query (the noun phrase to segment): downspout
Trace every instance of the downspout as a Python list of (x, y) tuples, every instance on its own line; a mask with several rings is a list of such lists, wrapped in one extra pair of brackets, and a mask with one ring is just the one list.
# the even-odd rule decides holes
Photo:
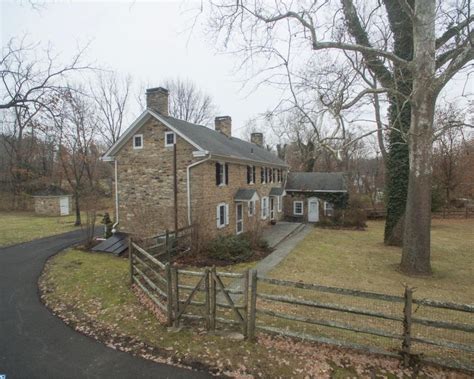
[(112, 227), (112, 233), (116, 234), (116, 228), (119, 223), (119, 210), (118, 189), (118, 162), (116, 158), (114, 159), (115, 183), (115, 222)]
[(209, 153), (208, 157), (202, 160), (193, 163), (187, 166), (187, 195), (188, 225), (191, 225), (191, 195), (190, 174), (190, 169), (211, 159), (211, 154)]

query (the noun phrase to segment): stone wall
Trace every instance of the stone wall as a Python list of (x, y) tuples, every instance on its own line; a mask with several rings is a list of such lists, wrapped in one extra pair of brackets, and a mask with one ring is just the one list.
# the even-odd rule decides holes
[(36, 214), (52, 216), (60, 216), (60, 197), (43, 196), (45, 197), (34, 197), (34, 209)]
[[(314, 197), (318, 198), (319, 202), (319, 215), (320, 221), (324, 216), (324, 200), (320, 198), (315, 194), (302, 193), (292, 192), (287, 194), (284, 199), (283, 208), (286, 219), (290, 221), (307, 222), (308, 220), (308, 199)], [(303, 201), (303, 216), (298, 216), (294, 215), (293, 210), (293, 205), (294, 201)]]
[[(260, 227), (262, 227), (270, 223), (270, 215), (264, 220), (261, 219), (261, 209), (262, 197), (268, 196), (272, 187), (281, 187), (284, 183), (260, 183), (260, 167), (257, 166), (256, 179), (256, 184), (247, 184), (247, 165), (234, 163), (229, 163), (229, 181), (228, 185), (218, 186), (215, 181), (215, 161), (210, 161), (194, 167), (191, 175), (192, 211), (193, 221), (198, 225), (207, 227), (203, 230), (209, 238), (213, 238), (219, 235), (228, 235), (236, 233), (236, 204), (234, 200), (235, 194), (239, 188), (249, 188), (256, 189), (260, 199), (256, 203), (256, 208), (254, 216), (249, 216), (248, 211), (248, 202), (243, 202), (243, 216), (244, 232)], [(221, 203), (229, 204), (229, 224), (222, 228), (217, 229), (217, 206)], [(275, 220), (279, 220), (283, 219), (283, 207), (282, 212), (278, 212), (276, 198), (275, 200)]]

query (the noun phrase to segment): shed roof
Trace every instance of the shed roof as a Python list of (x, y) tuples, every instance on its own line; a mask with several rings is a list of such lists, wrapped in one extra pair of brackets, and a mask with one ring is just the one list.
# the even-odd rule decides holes
[(272, 187), (270, 191), (269, 196), (280, 196), (284, 194), (284, 188), (280, 187)]
[(286, 191), (316, 192), (347, 192), (347, 187), (344, 173), (340, 172), (292, 172), (288, 174), (286, 186)]
[(234, 201), (247, 201), (254, 200), (254, 197), (258, 198), (258, 195), (255, 189), (253, 189), (239, 188), (236, 193), (234, 197)]
[(44, 188), (37, 191), (32, 195), (36, 197), (47, 196), (49, 197), (54, 196), (68, 196), (71, 194), (58, 186), (51, 185), (49, 186)]

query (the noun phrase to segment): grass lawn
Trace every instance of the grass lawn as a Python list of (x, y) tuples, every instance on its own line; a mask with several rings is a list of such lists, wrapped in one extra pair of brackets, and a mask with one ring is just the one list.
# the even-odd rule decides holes
[(433, 276), (424, 278), (408, 277), (398, 272), (397, 268), (401, 258), (401, 249), (383, 245), (383, 222), (369, 222), (366, 231), (335, 230), (315, 228), (271, 273), (271, 277), (356, 289), (400, 295), (403, 294), (404, 283), (416, 288), (415, 297), (436, 299), (455, 302), (472, 303), (474, 295), (474, 219), (448, 220), (434, 219), (432, 229), (432, 260)]
[(39, 238), (66, 232), (76, 229), (74, 225), (75, 217), (71, 216), (55, 217), (39, 216), (29, 212), (0, 212), (0, 247), (28, 241)]
[[(371, 377), (404, 378), (412, 377), (409, 371), (400, 370), (398, 360), (376, 357), (371, 357), (326, 346), (319, 346), (260, 335), (257, 343), (233, 340), (229, 335), (206, 334), (202, 323), (195, 325), (193, 329), (185, 328), (179, 332), (171, 332), (159, 323), (152, 313), (142, 306), (129, 287), (128, 260), (104, 254), (90, 253), (78, 250), (67, 250), (49, 261), (40, 279), (43, 301), (73, 327), (104, 342), (110, 347), (134, 353), (156, 361), (182, 364), (205, 369), (212, 368), (215, 372), (243, 378), (261, 377), (266, 378), (301, 378), (305, 377), (330, 378), (360, 378)], [(424, 368), (419, 377), (446, 376), (447, 373), (434, 368)]]
[[(268, 275), (275, 278), (403, 296), (404, 285), (415, 287), (414, 298), (473, 304), (474, 292), (474, 220), (433, 220), (432, 237), (432, 259), (433, 277), (407, 277), (397, 270), (401, 257), (401, 248), (383, 246), (383, 222), (369, 222), (367, 231), (335, 230), (316, 228)], [(259, 288), (262, 292), (278, 295), (282, 294), (313, 301), (336, 304), (385, 313), (400, 317), (403, 313), (403, 304), (269, 285), (262, 283)], [(320, 309), (281, 304), (277, 305), (260, 301), (260, 306), (289, 314), (350, 324), (361, 328), (370, 327), (398, 334), (402, 334), (402, 323), (398, 322)], [(287, 328), (329, 338), (333, 338), (378, 347), (395, 352), (400, 350), (401, 344), (399, 340), (374, 336), (326, 327), (292, 322), (261, 316), (260, 322), (280, 328)], [(412, 329), (414, 336), (449, 341), (470, 346), (474, 344), (472, 333), (427, 327), (415, 323)], [(472, 314), (415, 305), (414, 312), (417, 317), (472, 325)], [(414, 351), (435, 358), (449, 359), (462, 364), (472, 364), (474, 357), (472, 353), (437, 348), (429, 345), (415, 344)]]

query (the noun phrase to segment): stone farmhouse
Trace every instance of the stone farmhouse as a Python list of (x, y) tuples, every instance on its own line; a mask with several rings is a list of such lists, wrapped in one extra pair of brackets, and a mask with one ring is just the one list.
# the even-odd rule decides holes
[[(215, 117), (215, 130), (170, 117), (168, 113), (168, 91), (160, 87), (146, 90), (147, 108), (102, 158), (114, 163), (115, 181), (116, 226), (123, 232), (134, 233), (144, 224), (156, 234), (174, 229), (176, 219), (179, 228), (189, 225), (197, 226), (209, 239), (221, 235), (237, 234), (288, 218), (314, 222), (318, 221), (321, 214), (333, 212), (330, 202), (319, 201), (322, 192), (347, 192), (342, 174), (294, 173), (289, 175), (289, 166), (274, 154), (263, 147), (263, 133), (252, 133), (250, 143), (232, 136), (232, 122), (229, 116)], [(304, 174), (304, 181), (296, 179)]]

